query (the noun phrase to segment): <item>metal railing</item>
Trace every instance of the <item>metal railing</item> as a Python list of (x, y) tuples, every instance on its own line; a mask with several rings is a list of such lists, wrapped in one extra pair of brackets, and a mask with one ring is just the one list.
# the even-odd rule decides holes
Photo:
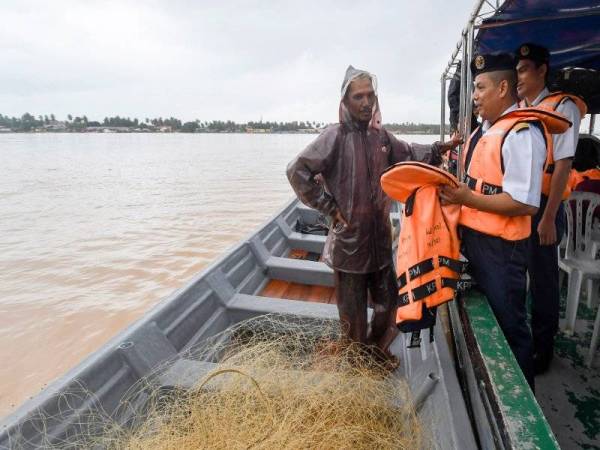
[[(440, 139), (443, 143), (445, 137), (446, 83), (454, 77), (459, 60), (463, 62), (461, 66), (459, 116), (458, 131), (465, 139), (471, 134), (471, 127), (472, 103), (471, 96), (472, 76), (468, 66), (473, 55), (474, 39), (474, 33), (481, 25), (484, 20), (497, 13), (504, 1), (478, 0), (475, 5), (469, 17), (467, 24), (461, 34), (461, 38), (455, 48), (441, 77), (441, 108)], [(458, 156), (457, 176), (461, 180), (463, 169), (461, 165), (464, 144), (459, 147)]]

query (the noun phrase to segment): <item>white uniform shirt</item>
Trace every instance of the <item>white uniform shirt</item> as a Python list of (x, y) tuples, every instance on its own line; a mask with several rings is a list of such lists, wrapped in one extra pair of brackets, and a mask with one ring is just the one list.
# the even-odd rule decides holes
[[(574, 157), (575, 152), (577, 145), (581, 118), (579, 110), (573, 100), (567, 99), (557, 107), (556, 111), (566, 117), (573, 124), (565, 133), (553, 135), (553, 155), (555, 161)], [(531, 104), (536, 107), (546, 96), (550, 95), (550, 91), (545, 87)]]
[[(541, 194), (543, 168), (546, 156), (546, 148), (543, 134), (539, 128), (533, 125), (528, 128), (517, 131), (511, 130), (505, 139), (501, 150), (504, 166), (504, 173), (502, 185), (502, 191), (509, 194), (514, 200), (530, 206), (539, 207)], [(484, 121), (482, 128), (483, 136), (490, 129), (491, 125), (488, 121)], [(517, 109), (519, 104), (514, 104), (501, 114), (506, 114)]]

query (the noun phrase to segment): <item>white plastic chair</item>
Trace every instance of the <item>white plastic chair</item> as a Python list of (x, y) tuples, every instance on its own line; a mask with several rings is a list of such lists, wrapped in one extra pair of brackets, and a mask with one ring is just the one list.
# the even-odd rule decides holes
[[(573, 192), (565, 204), (565, 209), (567, 217), (567, 226), (568, 232), (564, 258), (559, 258), (559, 268), (569, 274), (566, 314), (565, 332), (571, 334), (574, 328), (582, 283), (585, 279), (600, 280), (600, 261), (595, 258), (594, 250), (596, 246), (592, 244), (592, 235), (593, 213), (600, 204), (600, 195), (586, 192)], [(582, 205), (587, 205), (586, 213), (583, 217)]]
[[(586, 288), (587, 292), (587, 305), (589, 309), (595, 306), (600, 286), (600, 279), (588, 279)], [(592, 238), (591, 247), (592, 255), (595, 255), (593, 259), (600, 260), (600, 223), (597, 222), (592, 225)]]

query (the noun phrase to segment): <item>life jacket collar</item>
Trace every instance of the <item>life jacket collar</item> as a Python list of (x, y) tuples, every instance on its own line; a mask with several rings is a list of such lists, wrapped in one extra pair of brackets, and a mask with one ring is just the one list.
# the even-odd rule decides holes
[(449, 185), (454, 187), (458, 187), (458, 180), (451, 174), (441, 169), (424, 163), (416, 162), (401, 162), (392, 166), (385, 171), (381, 178), (381, 184), (382, 188), (387, 195), (395, 200), (406, 203), (409, 197), (419, 188), (428, 185)]

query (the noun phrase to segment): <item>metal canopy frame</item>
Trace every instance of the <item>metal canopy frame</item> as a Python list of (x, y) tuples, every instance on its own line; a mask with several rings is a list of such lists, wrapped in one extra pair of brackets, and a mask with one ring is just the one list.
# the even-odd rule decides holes
[[(441, 76), (441, 106), (440, 141), (444, 141), (446, 131), (445, 127), (446, 111), (446, 83), (454, 77), (459, 61), (464, 61), (461, 65), (459, 116), (458, 130), (465, 140), (471, 133), (472, 102), (471, 98), (472, 82), (472, 75), (469, 69), (469, 63), (473, 57), (474, 43), (474, 34), (476, 30), (496, 28), (517, 23), (522, 23), (534, 21), (553, 20), (594, 15), (600, 15), (600, 10), (587, 11), (565, 11), (561, 14), (550, 16), (541, 16), (497, 22), (483, 22), (498, 13), (509, 0), (477, 0), (466, 25), (461, 34), (461, 38), (458, 42)], [(463, 177), (462, 156), (464, 149), (464, 144), (459, 147), (458, 153), (457, 176), (460, 181)], [(590, 117), (589, 133), (594, 134), (595, 117), (593, 113)]]
[[(445, 126), (446, 83), (454, 77), (459, 60), (464, 62), (461, 65), (461, 72), (459, 114), (458, 132), (466, 139), (470, 134), (471, 120), (467, 120), (472, 114), (471, 88), (472, 82), (472, 76), (469, 67), (469, 62), (473, 56), (474, 32), (482, 25), (483, 21), (497, 13), (501, 8), (505, 1), (478, 0), (470, 15), (467, 23), (461, 34), (461, 38), (458, 42), (441, 76), (441, 108), (440, 141), (444, 141), (446, 131)], [(464, 149), (464, 144), (459, 147), (457, 177), (462, 180), (461, 156)]]

